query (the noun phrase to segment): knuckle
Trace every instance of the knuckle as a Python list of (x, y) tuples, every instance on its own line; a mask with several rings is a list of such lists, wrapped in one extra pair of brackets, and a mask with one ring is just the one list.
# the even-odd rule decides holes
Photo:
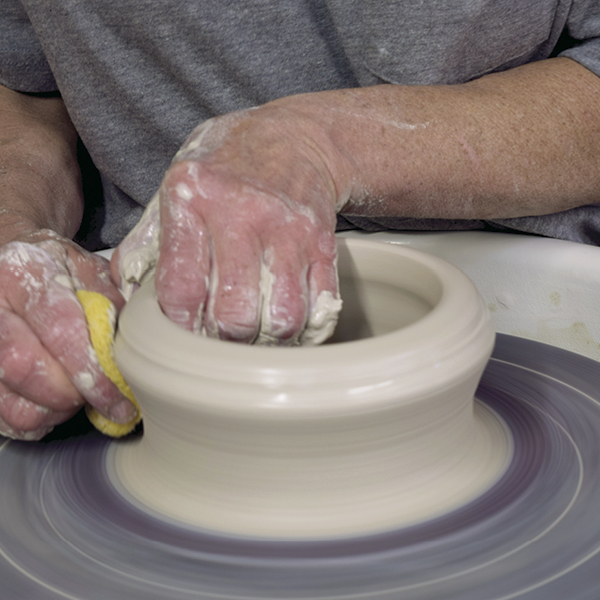
[(179, 198), (180, 200), (189, 201), (193, 195), (193, 189), (190, 187), (197, 183), (198, 173), (198, 165), (197, 161), (191, 160), (182, 160), (172, 164), (164, 176), (162, 188), (166, 191), (170, 198)]
[(0, 399), (2, 406), (2, 415), (3, 419), (16, 434), (19, 438), (26, 432), (34, 432), (44, 426), (47, 422), (50, 410), (44, 407), (15, 394), (8, 393), (3, 395)]
[(36, 369), (36, 360), (33, 350), (26, 347), (13, 345), (6, 345), (0, 348), (0, 373), (2, 381), (12, 385), (21, 386), (26, 385), (27, 381), (31, 379)]
[(56, 349), (55, 351), (62, 353), (64, 349), (68, 348), (72, 344), (74, 331), (73, 328), (65, 326), (66, 325), (61, 318), (60, 320), (53, 320), (47, 327), (44, 332), (44, 344), (51, 349)]
[(270, 334), (275, 338), (281, 341), (281, 343), (292, 342), (299, 336), (304, 327), (306, 319), (306, 309), (304, 303), (298, 302), (286, 302), (285, 304), (281, 303), (275, 305), (271, 307), (270, 326)]
[(165, 268), (158, 269), (156, 280), (156, 290), (158, 301), (165, 314), (175, 322), (186, 327), (193, 326), (204, 305), (206, 290), (205, 276), (201, 276), (190, 269), (174, 272)]
[(206, 323), (209, 334), (227, 340), (245, 342), (251, 342), (256, 336), (259, 326), (259, 322), (258, 311), (254, 307), (233, 302), (234, 303), (227, 302), (218, 307), (214, 310), (212, 319), (208, 318)]
[(320, 253), (326, 260), (333, 261), (337, 255), (337, 241), (334, 232), (328, 230), (326, 231), (319, 231), (316, 246)]
[(39, 332), (41, 343), (54, 358), (63, 364), (67, 361), (87, 365), (90, 361), (90, 354), (91, 344), (87, 324), (78, 313), (58, 315)]

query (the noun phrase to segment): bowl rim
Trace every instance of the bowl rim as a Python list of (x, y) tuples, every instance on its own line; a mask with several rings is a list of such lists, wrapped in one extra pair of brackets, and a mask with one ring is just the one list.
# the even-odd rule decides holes
[(312, 347), (274, 347), (245, 345), (200, 336), (184, 330), (170, 321), (161, 311), (157, 302), (152, 279), (145, 283), (134, 295), (122, 312), (115, 344), (115, 358), (126, 379), (135, 387), (136, 371), (143, 363), (147, 364), (145, 385), (161, 386), (170, 372), (193, 385), (194, 380), (219, 387), (245, 386), (249, 388), (262, 387), (272, 390), (284, 389), (292, 397), (305, 395), (308, 388), (317, 385), (321, 392), (339, 390), (341, 384), (347, 392), (338, 396), (352, 396), (353, 405), (373, 396), (373, 381), (408, 398), (410, 394), (420, 394), (433, 383), (423, 374), (436, 371), (434, 379), (450, 382), (464, 378), (474, 369), (487, 362), (493, 346), (495, 336), (487, 307), (474, 285), (462, 271), (439, 258), (411, 248), (360, 239), (338, 238), (338, 243), (356, 253), (367, 252), (393, 263), (399, 257), (410, 260), (433, 273), (442, 283), (442, 294), (437, 304), (423, 317), (404, 328), (370, 338)]

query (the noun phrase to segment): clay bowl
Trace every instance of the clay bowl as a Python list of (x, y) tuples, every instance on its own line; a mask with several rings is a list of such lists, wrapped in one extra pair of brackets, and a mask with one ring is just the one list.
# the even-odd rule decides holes
[(505, 427), (489, 409), (474, 400), (474, 392), (492, 349), (495, 337), (485, 304), (470, 280), (460, 270), (437, 258), (405, 247), (352, 239), (339, 239), (339, 276), (344, 305), (334, 337), (324, 346), (286, 348), (249, 346), (196, 336), (177, 327), (160, 312), (151, 280), (138, 290), (121, 315), (115, 349), (117, 363), (143, 408), (145, 434), (137, 443), (116, 444), (115, 471), (124, 492), (147, 509), (204, 529), (229, 534), (278, 539), (331, 538), (369, 534), (421, 522), (461, 506), (490, 487), (506, 467), (511, 446)]

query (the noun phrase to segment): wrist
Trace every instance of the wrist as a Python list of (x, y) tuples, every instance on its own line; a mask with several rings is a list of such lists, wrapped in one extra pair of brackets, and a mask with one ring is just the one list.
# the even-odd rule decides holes
[(35, 243), (47, 240), (70, 240), (70, 238), (62, 235), (51, 228), (45, 227), (21, 214), (7, 209), (0, 209), (0, 246), (16, 241), (30, 243)]
[(25, 216), (17, 212), (7, 208), (2, 208), (0, 211), (0, 246), (28, 235), (41, 230), (40, 226)]
[(331, 94), (340, 94), (344, 92), (319, 92), (282, 98), (265, 105), (258, 110), (271, 111), (276, 115), (275, 131), (289, 140), (296, 148), (296, 153), (304, 156), (313, 168), (307, 171), (306, 178), (310, 185), (319, 188), (321, 197), (334, 212), (338, 213), (351, 196), (353, 192), (355, 165), (352, 154), (345, 145), (337, 130), (343, 123), (333, 111)]

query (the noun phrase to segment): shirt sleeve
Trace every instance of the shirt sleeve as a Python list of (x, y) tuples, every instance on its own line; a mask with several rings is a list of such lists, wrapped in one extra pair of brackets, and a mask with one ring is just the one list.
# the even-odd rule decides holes
[(600, 77), (600, 2), (596, 0), (574, 0), (567, 23), (567, 31), (575, 43), (572, 47), (560, 53), (560, 56), (565, 56), (575, 60)]
[(21, 3), (17, 0), (0, 0), (0, 84), (20, 92), (38, 93), (57, 91), (57, 86), (50, 67), (31, 23)]

